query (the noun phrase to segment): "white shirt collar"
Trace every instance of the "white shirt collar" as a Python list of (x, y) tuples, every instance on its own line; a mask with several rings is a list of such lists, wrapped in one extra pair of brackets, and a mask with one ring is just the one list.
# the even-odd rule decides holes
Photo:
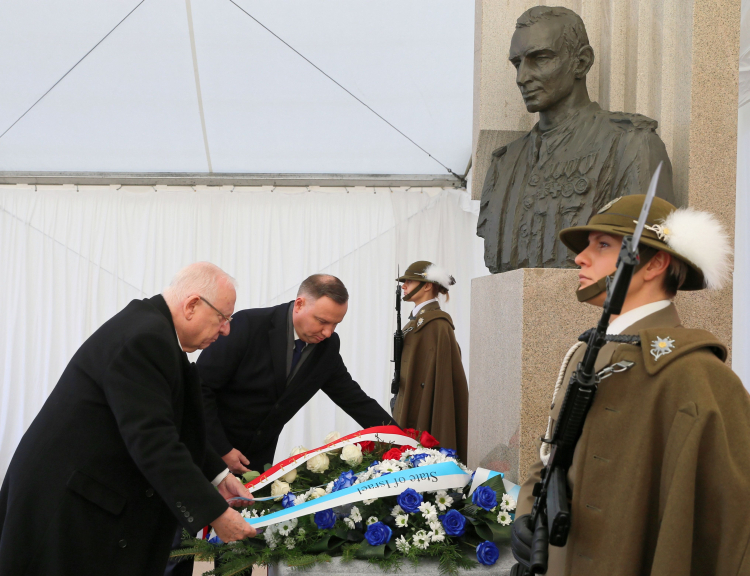
[(607, 334), (619, 335), (626, 329), (638, 321), (654, 313), (667, 307), (671, 304), (671, 300), (662, 300), (638, 307), (619, 316), (615, 320), (611, 322), (607, 330)]
[(416, 317), (416, 316), (420, 309), (433, 302), (437, 302), (438, 301), (437, 297), (432, 299), (428, 300), (419, 304), (415, 306), (411, 313), (412, 317)]
[[(300, 338), (293, 325), (293, 329), (294, 341), (298, 340)], [(307, 343), (303, 341), (303, 350), (307, 345), (309, 343)]]
[(175, 332), (180, 350), (184, 351), (184, 350), (181, 344), (178, 333), (177, 332), (175, 327)]

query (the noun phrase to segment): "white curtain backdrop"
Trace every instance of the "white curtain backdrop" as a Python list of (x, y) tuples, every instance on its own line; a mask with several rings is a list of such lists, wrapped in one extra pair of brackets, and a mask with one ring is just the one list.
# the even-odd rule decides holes
[[(133, 299), (148, 297), (160, 292), (179, 268), (194, 261), (208, 260), (229, 271), (239, 282), (237, 309), (270, 306), (294, 299), (299, 282), (312, 273), (327, 272), (340, 277), (350, 292), (349, 313), (338, 329), (342, 343), (341, 352), (348, 369), (368, 394), (387, 407), (392, 369), (392, 334), (395, 328), (394, 298), (396, 269), (422, 258), (440, 263), (458, 279), (445, 308), (453, 317), (468, 374), (470, 291), (471, 278), (487, 274), (482, 257), (482, 242), (475, 235), (478, 204), (464, 191), (441, 189), (336, 188), (320, 189), (223, 188), (79, 187), (0, 186), (0, 289), (3, 311), (0, 339), (0, 480), (4, 475), (15, 448), (79, 345), (96, 329)], [(321, 392), (284, 428), (276, 457), (285, 456), (296, 444), (318, 445), (328, 431), (355, 432), (356, 424)]]

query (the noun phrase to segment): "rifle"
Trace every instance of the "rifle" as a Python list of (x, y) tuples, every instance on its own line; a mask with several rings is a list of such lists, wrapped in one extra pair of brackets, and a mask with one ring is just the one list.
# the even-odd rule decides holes
[(401, 285), (397, 279), (396, 298), (396, 302), (395, 307), (397, 315), (397, 321), (396, 330), (394, 334), (394, 377), (391, 386), (391, 393), (394, 395), (391, 401), (391, 410), (393, 411), (396, 396), (398, 393), (400, 381), (401, 359), (404, 342), (404, 336), (401, 327)]
[(549, 544), (561, 547), (566, 544), (571, 524), (571, 517), (568, 502), (567, 472), (571, 465), (576, 445), (582, 433), (586, 417), (594, 399), (600, 377), (595, 371), (595, 364), (599, 352), (606, 341), (606, 332), (612, 315), (620, 315), (634, 271), (640, 260), (638, 246), (655, 192), (662, 164), (660, 163), (653, 176), (633, 236), (624, 236), (618, 258), (616, 271), (612, 280), (608, 280), (608, 290), (601, 317), (595, 329), (590, 332), (584, 356), (571, 377), (551, 440), (543, 440), (551, 444), (550, 459), (541, 474), (542, 480), (535, 485), (533, 493), (535, 499), (531, 514), (533, 529), (530, 570), (532, 574), (546, 574)]

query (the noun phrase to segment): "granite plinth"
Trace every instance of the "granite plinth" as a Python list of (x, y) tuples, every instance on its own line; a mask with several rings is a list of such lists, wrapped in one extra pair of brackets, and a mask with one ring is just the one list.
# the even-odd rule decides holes
[[(332, 559), (330, 563), (319, 564), (303, 572), (307, 576), (325, 576), (331, 574), (367, 574), (380, 575), (384, 574), (383, 570), (375, 564), (371, 564), (366, 561), (358, 560), (344, 563), (341, 558), (337, 557)], [(510, 574), (510, 569), (516, 563), (508, 546), (500, 546), (500, 557), (495, 565), (491, 566), (480, 565), (470, 570), (459, 570), (459, 576), (506, 576)], [(420, 562), (416, 567), (409, 562), (403, 563), (397, 574), (440, 574), (437, 560), (424, 558)], [(269, 566), (268, 576), (291, 576), (301, 573), (288, 566), (282, 564)]]
[(525, 479), (529, 468), (538, 457), (536, 441), (546, 431), (548, 411), (560, 365), (566, 353), (582, 332), (596, 324), (601, 312), (599, 308), (576, 302), (574, 292), (578, 284), (576, 270), (547, 269), (520, 269), (514, 271), (477, 278), (472, 281), (471, 330), (470, 412), (468, 444), (468, 467), (482, 467), (504, 472), (509, 480), (521, 484)]

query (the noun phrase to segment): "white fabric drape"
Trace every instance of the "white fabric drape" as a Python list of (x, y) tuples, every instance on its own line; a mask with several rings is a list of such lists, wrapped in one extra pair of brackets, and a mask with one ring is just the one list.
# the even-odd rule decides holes
[[(438, 262), (458, 279), (445, 308), (453, 317), (468, 373), (469, 322), (471, 278), (489, 273), (483, 265), (481, 240), (475, 236), (478, 202), (470, 200), (466, 192), (438, 189), (340, 189), (298, 190), (190, 188), (44, 187), (0, 186), (0, 292), (3, 296), (3, 318), (0, 339), (0, 479), (4, 474), (16, 446), (79, 345), (96, 329), (133, 299), (148, 297), (161, 291), (180, 267), (202, 259), (216, 263), (239, 280), (237, 309), (275, 305), (293, 299), (300, 282), (311, 273), (328, 272), (341, 278), (350, 292), (349, 313), (338, 329), (342, 342), (341, 353), (351, 374), (369, 394), (387, 407), (392, 369), (392, 334), (395, 328), (394, 298), (396, 269), (421, 258)], [(286, 455), (296, 444), (319, 445), (328, 431), (353, 432), (357, 424), (320, 393), (284, 428), (276, 456)]]

